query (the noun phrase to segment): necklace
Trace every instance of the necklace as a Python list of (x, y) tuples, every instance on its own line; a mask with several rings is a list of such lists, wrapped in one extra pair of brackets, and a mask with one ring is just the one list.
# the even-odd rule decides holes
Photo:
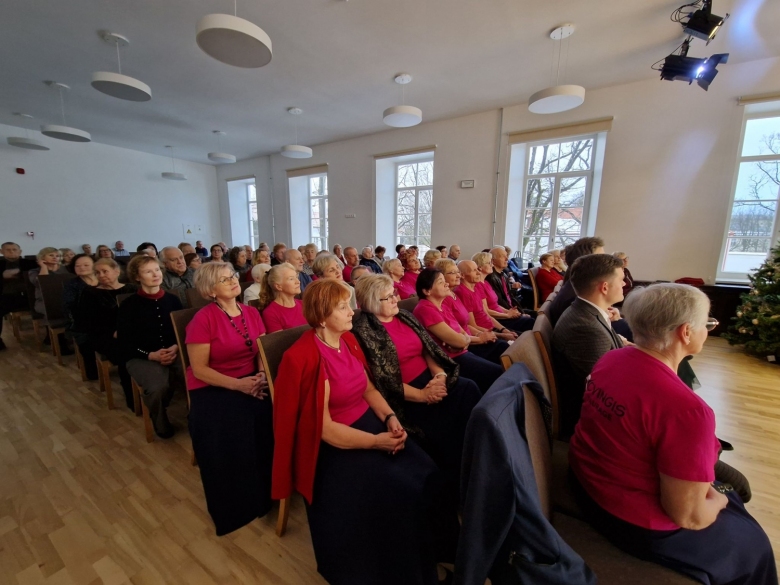
[(220, 309), (228, 318), (231, 324), (235, 330), (240, 336), (244, 338), (246, 346), (251, 350), (252, 346), (252, 342), (248, 331), (248, 327), (241, 308), (237, 305), (241, 318), (243, 326), (244, 332), (241, 332), (231, 316), (225, 310), (219, 303), (215, 301), (215, 302)]
[(340, 340), (339, 343), (339, 347), (335, 347), (329, 343), (321, 336), (317, 333), (316, 335), (318, 339), (324, 343), (327, 346), (332, 349), (338, 351), (336, 352), (341, 353), (340, 344)]

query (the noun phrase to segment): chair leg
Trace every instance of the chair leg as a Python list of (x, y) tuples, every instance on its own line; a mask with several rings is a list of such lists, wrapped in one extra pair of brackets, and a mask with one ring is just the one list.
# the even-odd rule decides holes
[(41, 325), (39, 319), (33, 319), (33, 326), (35, 338), (36, 339), (37, 351), (40, 352), (43, 350), (43, 341), (41, 337)]
[(57, 331), (51, 327), (48, 327), (48, 330), (50, 338), (52, 351), (53, 355), (57, 358), (58, 363), (60, 366), (64, 366), (59, 339), (59, 335)]
[(283, 499), (279, 501), (279, 511), (276, 529), (276, 533), (278, 537), (282, 537), (286, 531), (289, 515), (290, 497)]
[(111, 363), (107, 361), (103, 361), (97, 358), (97, 363), (99, 379), (99, 383), (102, 391), (106, 392), (107, 406), (109, 410), (114, 409), (114, 405), (112, 384), (110, 378), (110, 371)]
[(140, 386), (132, 379), (133, 402), (135, 415), (138, 417), (142, 416), (142, 402), (140, 394), (141, 390)]
[(17, 342), (21, 342), (21, 335), (20, 331), (21, 327), (21, 314), (15, 313), (11, 313), (9, 316), (12, 326), (13, 336), (16, 338)]
[(145, 431), (146, 442), (150, 443), (154, 441), (154, 430), (150, 415), (148, 408), (142, 399), (143, 388), (133, 379), (132, 380), (133, 395), (135, 407), (138, 408), (139, 402), (142, 413)]
[(80, 371), (82, 381), (85, 382), (88, 380), (86, 372), (84, 359), (79, 349), (78, 344), (74, 342), (74, 349), (78, 368)]

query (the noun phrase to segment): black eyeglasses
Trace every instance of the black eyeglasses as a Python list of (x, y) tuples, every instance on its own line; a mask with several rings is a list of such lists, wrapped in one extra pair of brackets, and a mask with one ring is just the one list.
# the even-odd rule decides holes
[(711, 331), (715, 329), (719, 324), (718, 320), (713, 318), (709, 318), (705, 326), (707, 331)]
[(399, 297), (399, 295), (396, 291), (392, 292), (389, 296), (384, 298), (380, 298), (379, 301), (382, 302), (391, 301), (389, 300), (394, 299), (397, 301)]

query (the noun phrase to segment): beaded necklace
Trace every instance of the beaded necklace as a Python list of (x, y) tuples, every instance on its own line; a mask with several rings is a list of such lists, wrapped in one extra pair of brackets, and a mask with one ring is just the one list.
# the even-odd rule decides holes
[(246, 346), (251, 350), (252, 346), (252, 342), (249, 335), (248, 328), (243, 312), (238, 304), (237, 305), (241, 318), (243, 326), (244, 333), (241, 332), (231, 316), (227, 312), (219, 303), (215, 301), (220, 310), (227, 316), (231, 324), (235, 330), (240, 336), (244, 338)]

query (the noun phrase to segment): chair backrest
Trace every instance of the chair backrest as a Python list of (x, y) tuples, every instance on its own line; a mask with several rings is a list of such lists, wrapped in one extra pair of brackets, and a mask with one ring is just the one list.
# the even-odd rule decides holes
[(538, 314), (533, 328), (533, 332), (547, 375), (549, 387), (549, 399), (551, 403), (553, 412), (553, 435), (557, 439), (559, 435), (559, 417), (557, 387), (553, 366), (551, 341), (553, 332), (552, 325), (546, 314)]
[(543, 388), (545, 396), (550, 400), (550, 389), (547, 372), (533, 332), (531, 331), (525, 331), (515, 340), (501, 356), (501, 360), (505, 370), (507, 370), (515, 363), (521, 363), (525, 364)]
[(529, 390), (527, 386), (523, 386), (524, 400), (526, 438), (530, 454), (540, 500), (541, 510), (548, 520), (552, 520), (552, 454), (546, 428), (544, 422), (540, 405), (534, 394)]
[(182, 360), (183, 370), (184, 372), (189, 365), (189, 360), (185, 343), (187, 326), (199, 309), (195, 308), (190, 308), (170, 312), (179, 351)]
[(190, 288), (185, 290), (187, 304), (189, 308), (198, 309), (203, 307), (207, 305), (210, 301), (206, 299), (201, 296), (197, 289), (193, 288)]
[(305, 332), (311, 328), (307, 325), (276, 332), (259, 337), (257, 341), (258, 343), (260, 355), (266, 374), (269, 386), (269, 391), (273, 401), (274, 395), (274, 387), (273, 382), (276, 378), (281, 361), (284, 354), (301, 336)]
[(76, 275), (68, 273), (66, 274), (50, 274), (38, 277), (38, 281), (40, 286), (46, 313), (47, 321), (52, 321), (61, 320), (66, 318), (63, 306), (63, 288), (66, 283), (76, 277)]
[(398, 302), (398, 308), (405, 310), (409, 312), (413, 312), (419, 301), (419, 297), (414, 296)]
[(538, 310), (537, 313), (543, 314), (547, 314), (552, 303), (550, 299), (548, 297), (548, 300), (543, 303)]
[(240, 284), (241, 291), (240, 295), (237, 300), (240, 302), (243, 302), (243, 296), (246, 289), (253, 284), (254, 284), (254, 281), (241, 281)]
[(42, 315), (35, 310), (35, 287), (30, 280), (28, 271), (22, 271), (22, 279), (25, 286), (29, 309), (33, 320), (39, 320), (45, 317)]
[(536, 267), (528, 270), (527, 272), (529, 279), (533, 292), (533, 310), (538, 312), (539, 308), (540, 295), (536, 279), (536, 274), (538, 271), (538, 267)]
[(259, 311), (260, 309), (260, 299), (255, 299), (251, 300), (246, 303), (247, 305), (256, 309)]
[(555, 291), (553, 291), (553, 292), (549, 294), (545, 302), (550, 302), (550, 303), (554, 300), (558, 293)]

